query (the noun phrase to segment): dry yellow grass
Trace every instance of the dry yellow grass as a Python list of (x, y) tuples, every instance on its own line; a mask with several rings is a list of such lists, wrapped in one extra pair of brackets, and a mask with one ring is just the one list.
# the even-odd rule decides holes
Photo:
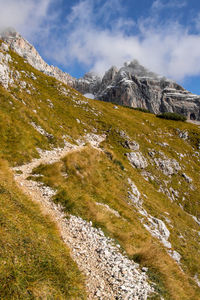
[(22, 193), (16, 186), (11, 173), (8, 168), (8, 164), (4, 161), (0, 159), (0, 200), (1, 202), (0, 211), (0, 299), (86, 299), (84, 283), (84, 279), (69, 254), (69, 251), (61, 241), (59, 233), (54, 225), (50, 220), (48, 216), (43, 216), (38, 206), (25, 196)]
[[(142, 265), (149, 267), (149, 276), (157, 285), (157, 291), (167, 299), (198, 299), (199, 294), (191, 282), (187, 273), (183, 273), (178, 266), (163, 248), (163, 246), (146, 231), (139, 221), (139, 216), (135, 209), (127, 204), (127, 174), (116, 165), (103, 153), (88, 147), (81, 151), (72, 153), (65, 157), (62, 162), (51, 165), (41, 166), (36, 169), (35, 173), (41, 173), (45, 176), (42, 178), (43, 182), (55, 188), (59, 189), (55, 201), (60, 203), (66, 208), (66, 212), (81, 216), (87, 220), (92, 220), (94, 225), (103, 229), (105, 233), (112, 237), (120, 244), (127, 254)], [(101, 202), (120, 212), (121, 218), (102, 208), (94, 203)], [(63, 172), (68, 174), (67, 178), (62, 177)], [(56, 178), (55, 178), (53, 170), (55, 170)], [(153, 206), (157, 204), (152, 203)]]
[[(11, 67), (21, 73), (21, 79), (34, 87), (30, 94), (16, 86), (7, 91), (0, 86), (0, 145), (1, 157), (11, 165), (17, 165), (29, 161), (33, 158), (39, 156), (36, 148), (49, 149), (58, 146), (63, 146), (63, 134), (70, 141), (76, 143), (76, 139), (96, 129), (97, 134), (106, 133), (108, 138), (102, 144), (105, 153), (97, 151), (89, 147), (82, 151), (68, 155), (63, 161), (53, 165), (41, 166), (35, 171), (44, 175), (40, 180), (58, 190), (54, 201), (62, 203), (65, 207), (66, 211), (93, 221), (94, 225), (103, 229), (105, 233), (117, 240), (130, 256), (149, 268), (149, 276), (157, 285), (158, 292), (166, 299), (200, 299), (200, 290), (192, 279), (197, 273), (200, 278), (199, 249), (200, 238), (198, 234), (199, 227), (187, 213), (200, 217), (200, 168), (198, 158), (194, 156), (195, 151), (199, 151), (200, 129), (192, 124), (158, 119), (153, 114), (147, 114), (120, 106), (118, 110), (113, 109), (113, 104), (87, 99), (69, 87), (39, 72), (24, 62), (23, 58), (10, 51), (13, 61)], [(67, 272), (68, 265), (63, 264), (61, 252), (67, 255), (58, 237), (57, 232), (51, 223), (43, 218), (38, 209), (23, 195), (16, 189), (7, 170), (1, 174), (1, 179), (7, 192), (1, 194), (3, 221), (1, 231), (2, 244), (6, 239), (12, 241), (4, 250), (11, 254), (3, 258), (12, 268), (12, 272), (17, 273), (21, 266), (12, 262), (16, 252), (20, 258), (21, 253), (17, 252), (23, 244), (16, 247), (16, 240), (30, 237), (34, 240), (29, 242), (33, 249), (33, 242), (37, 243), (39, 251), (35, 254), (36, 258), (31, 258), (30, 269), (36, 264), (34, 259), (43, 260), (41, 253), (45, 254), (44, 260), (50, 261), (50, 267), (58, 260), (56, 287), (48, 281), (52, 274), (46, 273), (45, 281), (34, 279), (34, 293), (38, 298), (38, 293), (49, 293), (55, 295), (68, 292), (67, 288), (62, 286), (62, 274)], [(178, 265), (169, 257), (162, 245), (147, 232), (141, 223), (136, 209), (128, 204), (127, 192), (128, 186), (127, 180), (128, 176), (134, 181), (141, 193), (144, 201), (144, 208), (152, 215), (165, 221), (164, 216), (165, 211), (169, 213), (172, 226), (170, 240), (174, 248), (181, 254), (183, 273), (179, 269)], [(128, 162), (124, 154), (130, 150), (123, 147), (124, 139), (119, 135), (119, 130), (124, 130), (130, 138), (140, 144), (140, 151), (147, 157), (150, 150), (161, 151), (170, 158), (177, 159), (183, 170), (169, 179), (150, 163), (147, 169), (157, 180), (146, 182), (140, 171), (133, 168)], [(158, 192), (159, 187), (165, 180), (169, 180), (169, 185), (180, 192), (177, 200), (172, 202), (163, 194)], [(37, 132), (29, 123), (34, 122), (54, 137), (50, 139)], [(96, 204), (96, 202), (102, 203), (119, 212), (121, 219)], [(188, 183), (184, 181), (181, 172), (185, 173), (192, 178), (195, 189), (191, 189)], [(177, 128), (182, 131), (187, 130), (190, 138), (185, 141), (179, 138)], [(32, 71), (37, 78), (36, 82), (21, 72), (25, 70), (28, 75)], [(17, 291), (26, 296), (26, 285), (22, 284)], [(8, 231), (4, 231), (4, 223), (9, 227), (6, 217), (13, 224)], [(74, 280), (74, 273), (69, 273), (69, 283)], [(22, 272), (24, 281), (29, 280), (29, 275)], [(25, 260), (21, 263), (25, 269), (29, 262)], [(77, 286), (81, 285), (82, 279), (77, 275), (78, 280)], [(49, 107), (48, 99), (52, 100), (53, 108)], [(78, 100), (85, 100), (86, 104), (78, 104)], [(160, 146), (162, 142), (169, 143), (167, 147)], [(4, 292), (8, 295), (8, 288), (4, 288), (0, 293)], [(15, 221), (19, 226), (18, 230), (14, 229)], [(62, 93), (63, 87), (67, 91), (67, 95)], [(32, 281), (28, 286), (33, 291)], [(2, 275), (6, 267), (2, 265)], [(102, 113), (97, 116), (93, 111)], [(33, 229), (34, 235), (31, 230), (27, 231), (29, 227)], [(179, 153), (185, 156), (181, 159)], [(68, 173), (68, 178), (62, 175)], [(28, 224), (25, 229), (22, 224)], [(82, 123), (77, 123), (78, 118)]]

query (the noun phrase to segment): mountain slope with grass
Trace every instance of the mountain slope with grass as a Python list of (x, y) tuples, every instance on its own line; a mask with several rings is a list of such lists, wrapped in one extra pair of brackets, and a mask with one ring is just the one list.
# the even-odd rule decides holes
[[(102, 78), (99, 75), (92, 72), (87, 73), (81, 78), (77, 79), (64, 72), (58, 68), (47, 64), (41, 57), (35, 48), (18, 33), (13, 28), (9, 28), (0, 33), (0, 38), (4, 40), (9, 47), (18, 54), (27, 60), (28, 63), (38, 70), (61, 81), (62, 82), (69, 85), (88, 97), (97, 99), (108, 102), (112, 102), (121, 105), (138, 108), (146, 109), (156, 114), (165, 112), (176, 113), (183, 115), (188, 119), (195, 120), (200, 120), (200, 96), (193, 94), (185, 89), (174, 81), (154, 73), (150, 71), (143, 66), (136, 60), (129, 62), (125, 62), (123, 66), (119, 69), (114, 66), (107, 70)], [(0, 68), (0, 82), (1, 78), (2, 71)]]
[(40, 298), (71, 299), (117, 299), (125, 299), (125, 295), (129, 295), (130, 299), (200, 299), (200, 269), (199, 258), (200, 228), (200, 128), (195, 124), (158, 118), (154, 115), (128, 108), (86, 98), (75, 90), (61, 82), (34, 69), (27, 61), (0, 42), (0, 66), (2, 73), (0, 92), (0, 104), (1, 202), (1, 275), (3, 283), (0, 295), (2, 299), (36, 299)]

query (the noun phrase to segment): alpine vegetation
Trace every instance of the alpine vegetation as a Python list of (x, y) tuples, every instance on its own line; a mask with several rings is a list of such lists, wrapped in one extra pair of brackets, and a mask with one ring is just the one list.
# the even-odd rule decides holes
[[(76, 79), (56, 68), (45, 63), (35, 48), (20, 35), (12, 30), (7, 30), (0, 38), (0, 152), (0, 197), (1, 201), (0, 212), (0, 265), (1, 271), (0, 299), (116, 299), (143, 300), (147, 299), (186, 300), (200, 299), (200, 259), (199, 255), (200, 231), (200, 129), (198, 123), (200, 97), (190, 93), (174, 82), (150, 72), (135, 61), (126, 64), (120, 69), (113, 67), (101, 78), (91, 73), (86, 75), (81, 79)], [(85, 97), (86, 92), (90, 94), (90, 98)], [(98, 100), (91, 99), (91, 94)], [(162, 117), (155, 117), (162, 113)]]

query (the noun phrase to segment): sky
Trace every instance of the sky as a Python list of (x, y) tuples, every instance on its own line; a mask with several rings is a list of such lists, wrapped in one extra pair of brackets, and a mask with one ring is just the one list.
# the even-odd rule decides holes
[(196, 0), (75, 0), (71, 1), (65, 0), (0, 0), (0, 30), (6, 27), (13, 27), (24, 37), (35, 46), (45, 61), (58, 67), (75, 77), (79, 78), (89, 71), (93, 71), (101, 75), (113, 65), (121, 67), (124, 62), (136, 59), (143, 65), (150, 70), (174, 80), (192, 92), (200, 95), (200, 1)]

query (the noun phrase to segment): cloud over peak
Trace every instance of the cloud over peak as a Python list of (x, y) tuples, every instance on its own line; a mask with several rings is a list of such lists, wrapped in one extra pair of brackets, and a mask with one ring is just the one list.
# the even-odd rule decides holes
[(122, 66), (124, 62), (136, 59), (147, 68), (159, 74), (167, 76), (176, 80), (181, 80), (188, 76), (196, 75), (200, 75), (200, 29), (199, 15), (197, 11), (195, 26), (195, 32), (191, 33), (191, 30), (185, 25), (181, 24), (177, 18), (166, 18), (163, 22), (159, 17), (159, 12), (170, 9), (180, 9), (187, 5), (187, 1), (157, 0), (152, 1), (150, 6), (148, 15), (144, 17), (140, 16), (133, 18), (126, 12), (126, 6), (122, 0), (86, 0), (74, 1), (75, 3), (69, 7), (63, 9), (64, 0), (6, 0), (8, 1), (0, 0), (0, 28), (4, 26), (13, 26), (33, 42), (35, 35), (35, 40), (40, 42), (42, 53), (48, 60), (66, 68), (70, 68), (74, 64), (80, 68), (87, 70), (92, 70), (102, 75), (111, 65)]
[(49, 17), (48, 11), (50, 7), (54, 0), (9, 0), (3, 1), (5, 0), (0, 0), (0, 29), (2, 30), (8, 27), (12, 27), (26, 35), (29, 36), (32, 34), (37, 32), (37, 35), (41, 31), (41, 27)]
[[(186, 28), (177, 21), (170, 20), (161, 24), (151, 13), (148, 18), (136, 20), (129, 19), (122, 15), (119, 17), (118, 15), (114, 16), (113, 9), (119, 10), (122, 2), (113, 0), (113, 7), (112, 11), (108, 9), (106, 5), (110, 1), (105, 1), (105, 5), (101, 7), (100, 12), (96, 7), (95, 1), (89, 0), (84, 0), (73, 6), (72, 10), (68, 17), (70, 24), (72, 30), (68, 32), (62, 47), (65, 51), (62, 55), (58, 55), (57, 59), (64, 61), (77, 61), (94, 71), (101, 74), (112, 65), (121, 66), (126, 61), (137, 59), (142, 64), (151, 70), (163, 75), (169, 76), (171, 78), (180, 80), (187, 76), (200, 74), (200, 34), (190, 34), (188, 28)], [(180, 3), (169, 1), (165, 3), (160, 0), (153, 1), (152, 6), (159, 8), (172, 5), (180, 7)], [(100, 23), (95, 21), (100, 19), (102, 15), (106, 15), (107, 21), (107, 26), (105, 27)], [(127, 26), (130, 30), (127, 32)]]

